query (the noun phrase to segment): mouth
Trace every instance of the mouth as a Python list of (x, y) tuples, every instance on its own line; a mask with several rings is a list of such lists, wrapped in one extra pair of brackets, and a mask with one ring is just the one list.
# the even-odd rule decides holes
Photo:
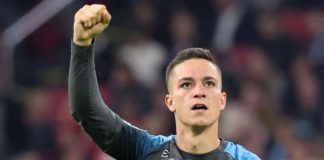
[(208, 107), (204, 104), (196, 104), (190, 109), (193, 110), (208, 110)]

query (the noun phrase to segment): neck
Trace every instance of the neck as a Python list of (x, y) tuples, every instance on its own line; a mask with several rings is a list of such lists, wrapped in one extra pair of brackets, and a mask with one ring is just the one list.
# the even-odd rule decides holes
[(184, 151), (189, 153), (200, 154), (209, 152), (215, 149), (220, 145), (220, 141), (218, 137), (218, 125), (217, 121), (214, 125), (207, 127), (193, 127), (181, 126), (177, 125), (176, 129), (177, 131), (177, 135), (176, 142), (179, 148)]

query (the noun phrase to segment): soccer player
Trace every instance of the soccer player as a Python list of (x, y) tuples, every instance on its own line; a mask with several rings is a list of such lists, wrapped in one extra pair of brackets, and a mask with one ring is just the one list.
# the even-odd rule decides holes
[(165, 136), (157, 135), (152, 135), (146, 131), (135, 127), (126, 122), (106, 106), (100, 95), (96, 78), (94, 59), (94, 37), (104, 31), (111, 19), (111, 16), (104, 5), (95, 4), (93, 5), (86, 5), (79, 10), (75, 15), (74, 22), (74, 27), (69, 78), (69, 94), (71, 110), (73, 116), (92, 139), (104, 152), (119, 160), (133, 160), (184, 159), (201, 160), (205, 159), (212, 160), (259, 160), (257, 156), (238, 144), (219, 138), (218, 132), (220, 111), (224, 110), (226, 102), (226, 95), (222, 90), (222, 85), (221, 70), (215, 62), (212, 55), (208, 50), (200, 48), (191, 48), (180, 51), (170, 63), (166, 71), (166, 80), (168, 93), (165, 97), (165, 103), (169, 110), (174, 113), (176, 125), (176, 135)]

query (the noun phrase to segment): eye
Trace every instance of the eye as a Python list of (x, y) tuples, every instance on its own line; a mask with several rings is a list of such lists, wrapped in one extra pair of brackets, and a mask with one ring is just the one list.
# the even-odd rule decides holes
[(216, 86), (216, 83), (213, 81), (206, 81), (204, 85), (207, 87), (210, 87), (208, 88)]
[(183, 82), (185, 83), (181, 83), (180, 88), (186, 88), (184, 89), (189, 88), (193, 85), (189, 82)]

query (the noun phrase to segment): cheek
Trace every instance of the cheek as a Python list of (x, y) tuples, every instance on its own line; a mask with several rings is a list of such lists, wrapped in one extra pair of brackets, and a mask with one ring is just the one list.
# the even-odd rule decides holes
[(213, 93), (213, 97), (212, 95), (211, 100), (214, 105), (220, 106), (221, 104), (221, 96), (217, 93)]
[(225, 108), (226, 102), (226, 96), (222, 95), (224, 94), (219, 93), (215, 98), (215, 101), (217, 102), (215, 102), (218, 107), (218, 109), (223, 110)]
[(179, 92), (178, 90), (178, 92), (174, 94), (175, 100), (181, 103), (185, 102), (188, 97), (190, 93), (187, 91), (180, 90)]
[(174, 105), (174, 108), (179, 110), (180, 108), (181, 110), (182, 106), (185, 106), (186, 100), (185, 98), (187, 97), (182, 93), (176, 93), (175, 92), (173, 101)]

